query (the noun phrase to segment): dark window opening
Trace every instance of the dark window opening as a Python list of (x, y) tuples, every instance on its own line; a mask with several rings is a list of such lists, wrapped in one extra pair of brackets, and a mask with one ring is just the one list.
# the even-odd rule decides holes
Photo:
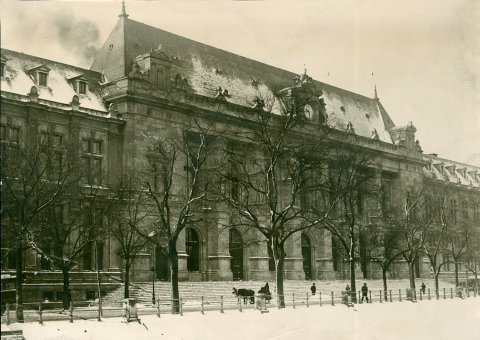
[(193, 228), (188, 228), (186, 231), (187, 235), (186, 236), (186, 251), (188, 256), (187, 263), (187, 271), (199, 271), (200, 253), (200, 247), (198, 234)]
[(311, 243), (309, 238), (306, 234), (302, 233), (301, 236), (302, 258), (303, 256), (303, 267), (305, 275), (305, 280), (310, 280), (312, 277), (312, 258)]
[(54, 292), (50, 291), (45, 291), (47, 292), (43, 292), (43, 299), (44, 301), (48, 300), (49, 301), (53, 301), (54, 299)]
[(230, 262), (230, 266), (233, 276), (233, 280), (243, 280), (243, 243), (242, 238), (240, 232), (236, 229), (230, 229), (229, 236), (229, 251), (231, 258)]
[(41, 72), (39, 72), (38, 75), (38, 85), (41, 86), (46, 87), (47, 85), (47, 73)]
[(86, 270), (92, 270), (92, 251), (93, 245), (92, 247), (92, 242), (87, 242), (89, 243), (85, 245), (83, 252), (83, 269)]
[(97, 241), (96, 244), (96, 258), (97, 266), (98, 270), (104, 270), (104, 242), (100, 241)]
[(87, 87), (87, 83), (83, 81), (79, 81), (78, 89), (78, 93), (81, 94), (86, 94)]

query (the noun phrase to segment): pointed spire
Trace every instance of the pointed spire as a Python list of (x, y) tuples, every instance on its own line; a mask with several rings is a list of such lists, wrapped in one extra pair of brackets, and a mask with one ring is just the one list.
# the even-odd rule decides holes
[(376, 85), (375, 83), (374, 94), (374, 98), (375, 100), (379, 100), (377, 93), (377, 90)]
[(125, 2), (126, 1), (122, 0), (122, 11), (120, 15), (118, 16), (120, 17), (127, 18), (129, 16), (126, 12), (125, 6)]

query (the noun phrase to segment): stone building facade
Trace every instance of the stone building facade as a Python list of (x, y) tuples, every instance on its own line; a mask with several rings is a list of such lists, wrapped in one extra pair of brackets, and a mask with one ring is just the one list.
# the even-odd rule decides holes
[[(279, 98), (282, 92), (307, 81), (315, 85), (318, 96), (313, 96), (304, 107), (305, 121), (302, 132), (306, 138), (314, 138), (319, 125), (329, 124), (341, 136), (354, 136), (352, 142), (369, 150), (375, 157), (379, 180), (389, 188), (392, 200), (401, 201), (407, 187), (432, 187), (444, 183), (462, 205), (463, 216), (479, 227), (480, 168), (424, 154), (415, 138), (416, 129), (411, 123), (396, 127), (375, 93), (373, 99), (311, 79), (306, 73), (298, 75), (173, 34), (132, 20), (123, 12), (114, 28), (95, 58), (89, 70), (4, 49), (1, 54), (1, 143), (17, 143), (28, 140), (35, 141), (42, 132), (48, 131), (76, 144), (79, 154), (106, 172), (106, 181), (96, 184), (107, 187), (126, 168), (143, 167), (148, 161), (149, 145), (146, 136), (160, 134), (167, 129), (185, 129), (195, 120), (213, 123), (218, 131), (226, 129), (241, 131), (244, 122), (237, 113), (247, 112), (260, 103), (258, 98), (274, 98), (273, 111), (280, 110)], [(215, 208), (203, 223), (182, 233), (177, 245), (179, 253), (180, 279), (196, 281), (219, 280), (273, 280), (268, 249), (265, 245), (238, 246), (246, 242), (241, 229), (228, 230), (220, 226), (228, 225), (231, 213)], [(327, 230), (295, 235), (287, 245), (285, 279), (324, 279), (347, 278), (348, 268), (341, 257), (335, 257), (335, 241)], [(100, 240), (101, 255), (92, 252), (82, 256), (72, 276), (79, 299), (95, 290), (95, 261), (88, 260), (88, 256), (101, 256), (104, 287), (117, 285), (122, 273), (122, 263), (115, 251), (117, 246), (112, 239)], [(153, 267), (156, 279), (168, 280), (168, 261), (158, 248), (146, 247), (134, 262), (133, 281), (151, 281)], [(33, 300), (46, 289), (37, 289), (45, 282), (59, 281), (61, 274), (42, 268), (41, 259), (31, 250), (25, 250), (25, 270), (35, 273), (28, 282), (26, 291)], [(399, 261), (391, 270), (391, 277), (406, 277), (406, 266)], [(429, 275), (428, 261), (420, 259), (417, 265), (417, 275), (424, 277)], [(368, 264), (367, 277), (380, 278), (381, 272), (372, 264)], [(2, 255), (2, 273), (13, 269), (13, 261)], [(48, 289), (48, 294), (62, 286)], [(9, 249), (8, 245), (2, 243), (2, 249)]]

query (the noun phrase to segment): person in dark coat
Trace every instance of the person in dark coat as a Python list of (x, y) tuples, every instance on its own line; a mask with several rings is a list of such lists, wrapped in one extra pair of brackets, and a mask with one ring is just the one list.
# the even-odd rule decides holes
[(368, 297), (368, 288), (366, 283), (365, 282), (361, 289), (362, 295), (361, 303), (362, 301), (363, 303), (364, 298), (365, 298), (367, 303), (369, 302)]
[(422, 293), (425, 294), (426, 288), (426, 284), (425, 286), (424, 282), (422, 282), (421, 289)]
[(316, 293), (316, 288), (315, 283), (312, 283), (312, 285), (310, 289), (312, 293), (312, 295), (315, 295)]

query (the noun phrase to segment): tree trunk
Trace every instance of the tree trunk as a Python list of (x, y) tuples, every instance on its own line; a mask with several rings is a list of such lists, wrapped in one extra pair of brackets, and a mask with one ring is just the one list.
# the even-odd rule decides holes
[(351, 298), (353, 303), (357, 303), (356, 292), (355, 268), (355, 243), (354, 239), (353, 226), (350, 235), (350, 245), (349, 254), (350, 274), (350, 278)]
[(62, 301), (63, 309), (67, 311), (70, 305), (71, 295), (69, 287), (69, 274), (70, 268), (66, 266), (62, 266), (61, 270), (62, 270), (63, 278), (63, 282)]
[(178, 255), (176, 247), (176, 239), (174, 239), (169, 241), (169, 256), (171, 272), (171, 278), (172, 312), (175, 313), (179, 313), (179, 309), (180, 303), (179, 298), (180, 298), (179, 294), (178, 279)]
[(24, 322), (23, 307), (23, 254), (21, 242), (19, 242), (15, 251), (16, 253), (16, 314), (17, 322), (22, 323)]
[(384, 264), (382, 267), (382, 276), (384, 292), (384, 298), (386, 302), (388, 299), (387, 288), (388, 290), (387, 283), (387, 268)]
[(440, 271), (436, 271), (438, 272), (434, 272), (434, 276), (435, 292), (437, 299), (439, 295), (439, 275)]
[(459, 273), (458, 275), (459, 269), (458, 262), (455, 258), (454, 266), (455, 282), (455, 287), (458, 287), (459, 285), (459, 279), (458, 277)]
[(129, 276), (130, 270), (130, 262), (127, 258), (127, 260), (125, 260), (125, 264), (124, 283), (124, 298), (129, 298), (129, 290), (130, 274)]
[(409, 271), (410, 287), (410, 288), (414, 290), (416, 289), (415, 280), (415, 274), (414, 261), (409, 261), (411, 262), (408, 262)]
[(285, 308), (285, 304), (284, 287), (283, 285), (284, 281), (284, 275), (283, 277), (284, 269), (284, 261), (285, 261), (283, 256), (278, 257), (275, 262), (276, 266), (276, 270), (275, 274), (276, 278), (277, 296), (278, 306), (280, 308)]

